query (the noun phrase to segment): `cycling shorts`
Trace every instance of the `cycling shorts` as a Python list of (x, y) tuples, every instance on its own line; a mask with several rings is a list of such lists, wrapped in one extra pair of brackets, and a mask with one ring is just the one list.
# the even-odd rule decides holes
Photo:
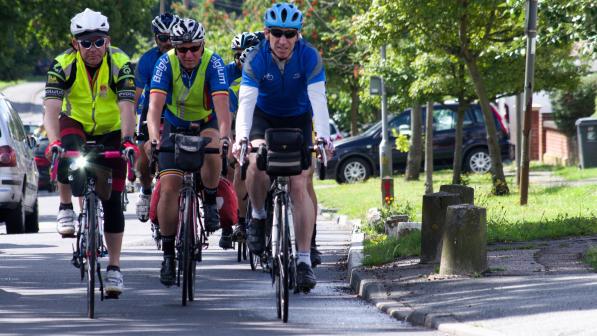
[(265, 139), (265, 131), (270, 128), (298, 128), (302, 130), (303, 137), (305, 146), (312, 146), (313, 142), (312, 137), (312, 117), (310, 112), (298, 116), (282, 117), (276, 117), (268, 115), (256, 107), (254, 113), (252, 125), (250, 133), (250, 140)]

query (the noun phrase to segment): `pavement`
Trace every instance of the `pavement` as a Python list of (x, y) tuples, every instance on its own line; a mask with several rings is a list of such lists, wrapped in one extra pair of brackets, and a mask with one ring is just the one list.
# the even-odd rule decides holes
[[(567, 239), (532, 241), (504, 244), (493, 244), (488, 246), (488, 272), (478, 277), (450, 276), (438, 276), (439, 265), (419, 264), (419, 257), (403, 258), (379, 267), (363, 267), (361, 261), (363, 257), (362, 246), (364, 235), (360, 230), (360, 223), (353, 220), (353, 234), (348, 256), (348, 278), (351, 286), (356, 293), (396, 319), (438, 330), (447, 334), (460, 335), (597, 335), (597, 275), (581, 261), (588, 246), (597, 245), (597, 236), (575, 237)], [(547, 185), (566, 184), (547, 175), (536, 177), (545, 181)], [(591, 180), (574, 184), (597, 184)]]

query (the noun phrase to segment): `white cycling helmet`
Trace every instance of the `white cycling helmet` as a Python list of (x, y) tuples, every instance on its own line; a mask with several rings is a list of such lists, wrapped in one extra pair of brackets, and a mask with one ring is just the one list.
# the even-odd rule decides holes
[(185, 43), (194, 42), (198, 42), (203, 41), (205, 34), (205, 30), (202, 24), (193, 19), (184, 18), (186, 19), (182, 19), (172, 27), (171, 37), (171, 41), (172, 45), (179, 45)]
[(107, 36), (109, 29), (109, 25), (107, 17), (103, 15), (99, 12), (94, 11), (88, 8), (86, 8), (83, 12), (76, 14), (71, 20), (70, 30), (72, 35), (77, 38), (87, 33), (99, 33)]
[(247, 59), (249, 54), (253, 52), (256, 48), (256, 46), (253, 46), (246, 48), (241, 54), (239, 58), (240, 63), (243, 64), (244, 64)]
[(237, 34), (233, 39), (231, 45), (231, 49), (234, 50), (243, 50), (249, 47), (259, 44), (260, 40), (259, 40), (258, 36), (253, 33), (247, 32), (242, 32), (244, 33)]

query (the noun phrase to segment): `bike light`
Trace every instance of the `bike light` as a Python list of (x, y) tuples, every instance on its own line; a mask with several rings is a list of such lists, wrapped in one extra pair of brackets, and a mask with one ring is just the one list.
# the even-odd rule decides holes
[(86, 166), (87, 162), (86, 158), (82, 156), (76, 158), (74, 162), (70, 165), (71, 170), (76, 170), (82, 168), (83, 168)]

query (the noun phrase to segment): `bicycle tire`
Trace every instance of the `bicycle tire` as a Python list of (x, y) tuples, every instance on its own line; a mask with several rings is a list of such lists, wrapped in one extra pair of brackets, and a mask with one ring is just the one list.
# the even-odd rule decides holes
[[(189, 270), (190, 277), (188, 283), (188, 301), (194, 301), (195, 284), (196, 276), (196, 272), (197, 262), (201, 260), (202, 246), (202, 239), (197, 236), (202, 237), (200, 232), (198, 236), (197, 233), (200, 227), (202, 227), (201, 222), (201, 216), (199, 212), (200, 204), (200, 199), (193, 195), (192, 196), (193, 206), (191, 215), (190, 222), (193, 226), (191, 228), (191, 243)], [(198, 221), (200, 222), (196, 222), (195, 219)]]
[[(279, 245), (280, 240), (279, 239), (281, 235), (278, 229), (278, 237), (276, 245), (276, 250), (278, 250), (278, 254), (272, 256), (273, 258), (271, 273), (273, 277), (274, 284), (276, 291), (276, 306), (278, 320), (282, 318), (282, 305), (281, 298), (282, 294), (281, 277), (281, 265), (279, 255), (279, 249), (277, 249)], [(276, 218), (277, 222), (279, 223), (281, 219), (281, 210), (276, 201), (274, 208), (273, 213)], [(272, 246), (272, 253), (274, 249), (274, 246)]]
[(243, 243), (241, 242), (236, 242), (237, 248), (237, 261), (239, 264), (242, 260), (242, 252), (243, 246), (242, 248)]
[(88, 278), (87, 289), (87, 310), (89, 318), (94, 318), (95, 296), (95, 277), (97, 269), (97, 236), (96, 229), (97, 225), (96, 202), (95, 196), (92, 192), (87, 201), (87, 210), (86, 214), (87, 218), (87, 238), (86, 240), (87, 244), (85, 254), (87, 258), (87, 274)]
[(282, 204), (282, 216), (283, 220), (281, 223), (281, 252), (280, 256), (282, 257), (281, 262), (281, 290), (282, 320), (285, 324), (288, 322), (289, 292), (289, 278), (290, 274), (289, 267), (290, 251), (291, 247), (290, 242), (290, 238), (288, 218), (288, 207), (285, 199)]
[(191, 239), (192, 239), (190, 227), (193, 220), (193, 213), (191, 207), (191, 197), (188, 191), (185, 195), (185, 205), (183, 213), (182, 232), (183, 237), (182, 242), (183, 245), (182, 250), (183, 254), (181, 259), (182, 261), (182, 305), (186, 306), (188, 297), (191, 295), (189, 289), (193, 289), (190, 283), (191, 274), (190, 273), (191, 251)]

